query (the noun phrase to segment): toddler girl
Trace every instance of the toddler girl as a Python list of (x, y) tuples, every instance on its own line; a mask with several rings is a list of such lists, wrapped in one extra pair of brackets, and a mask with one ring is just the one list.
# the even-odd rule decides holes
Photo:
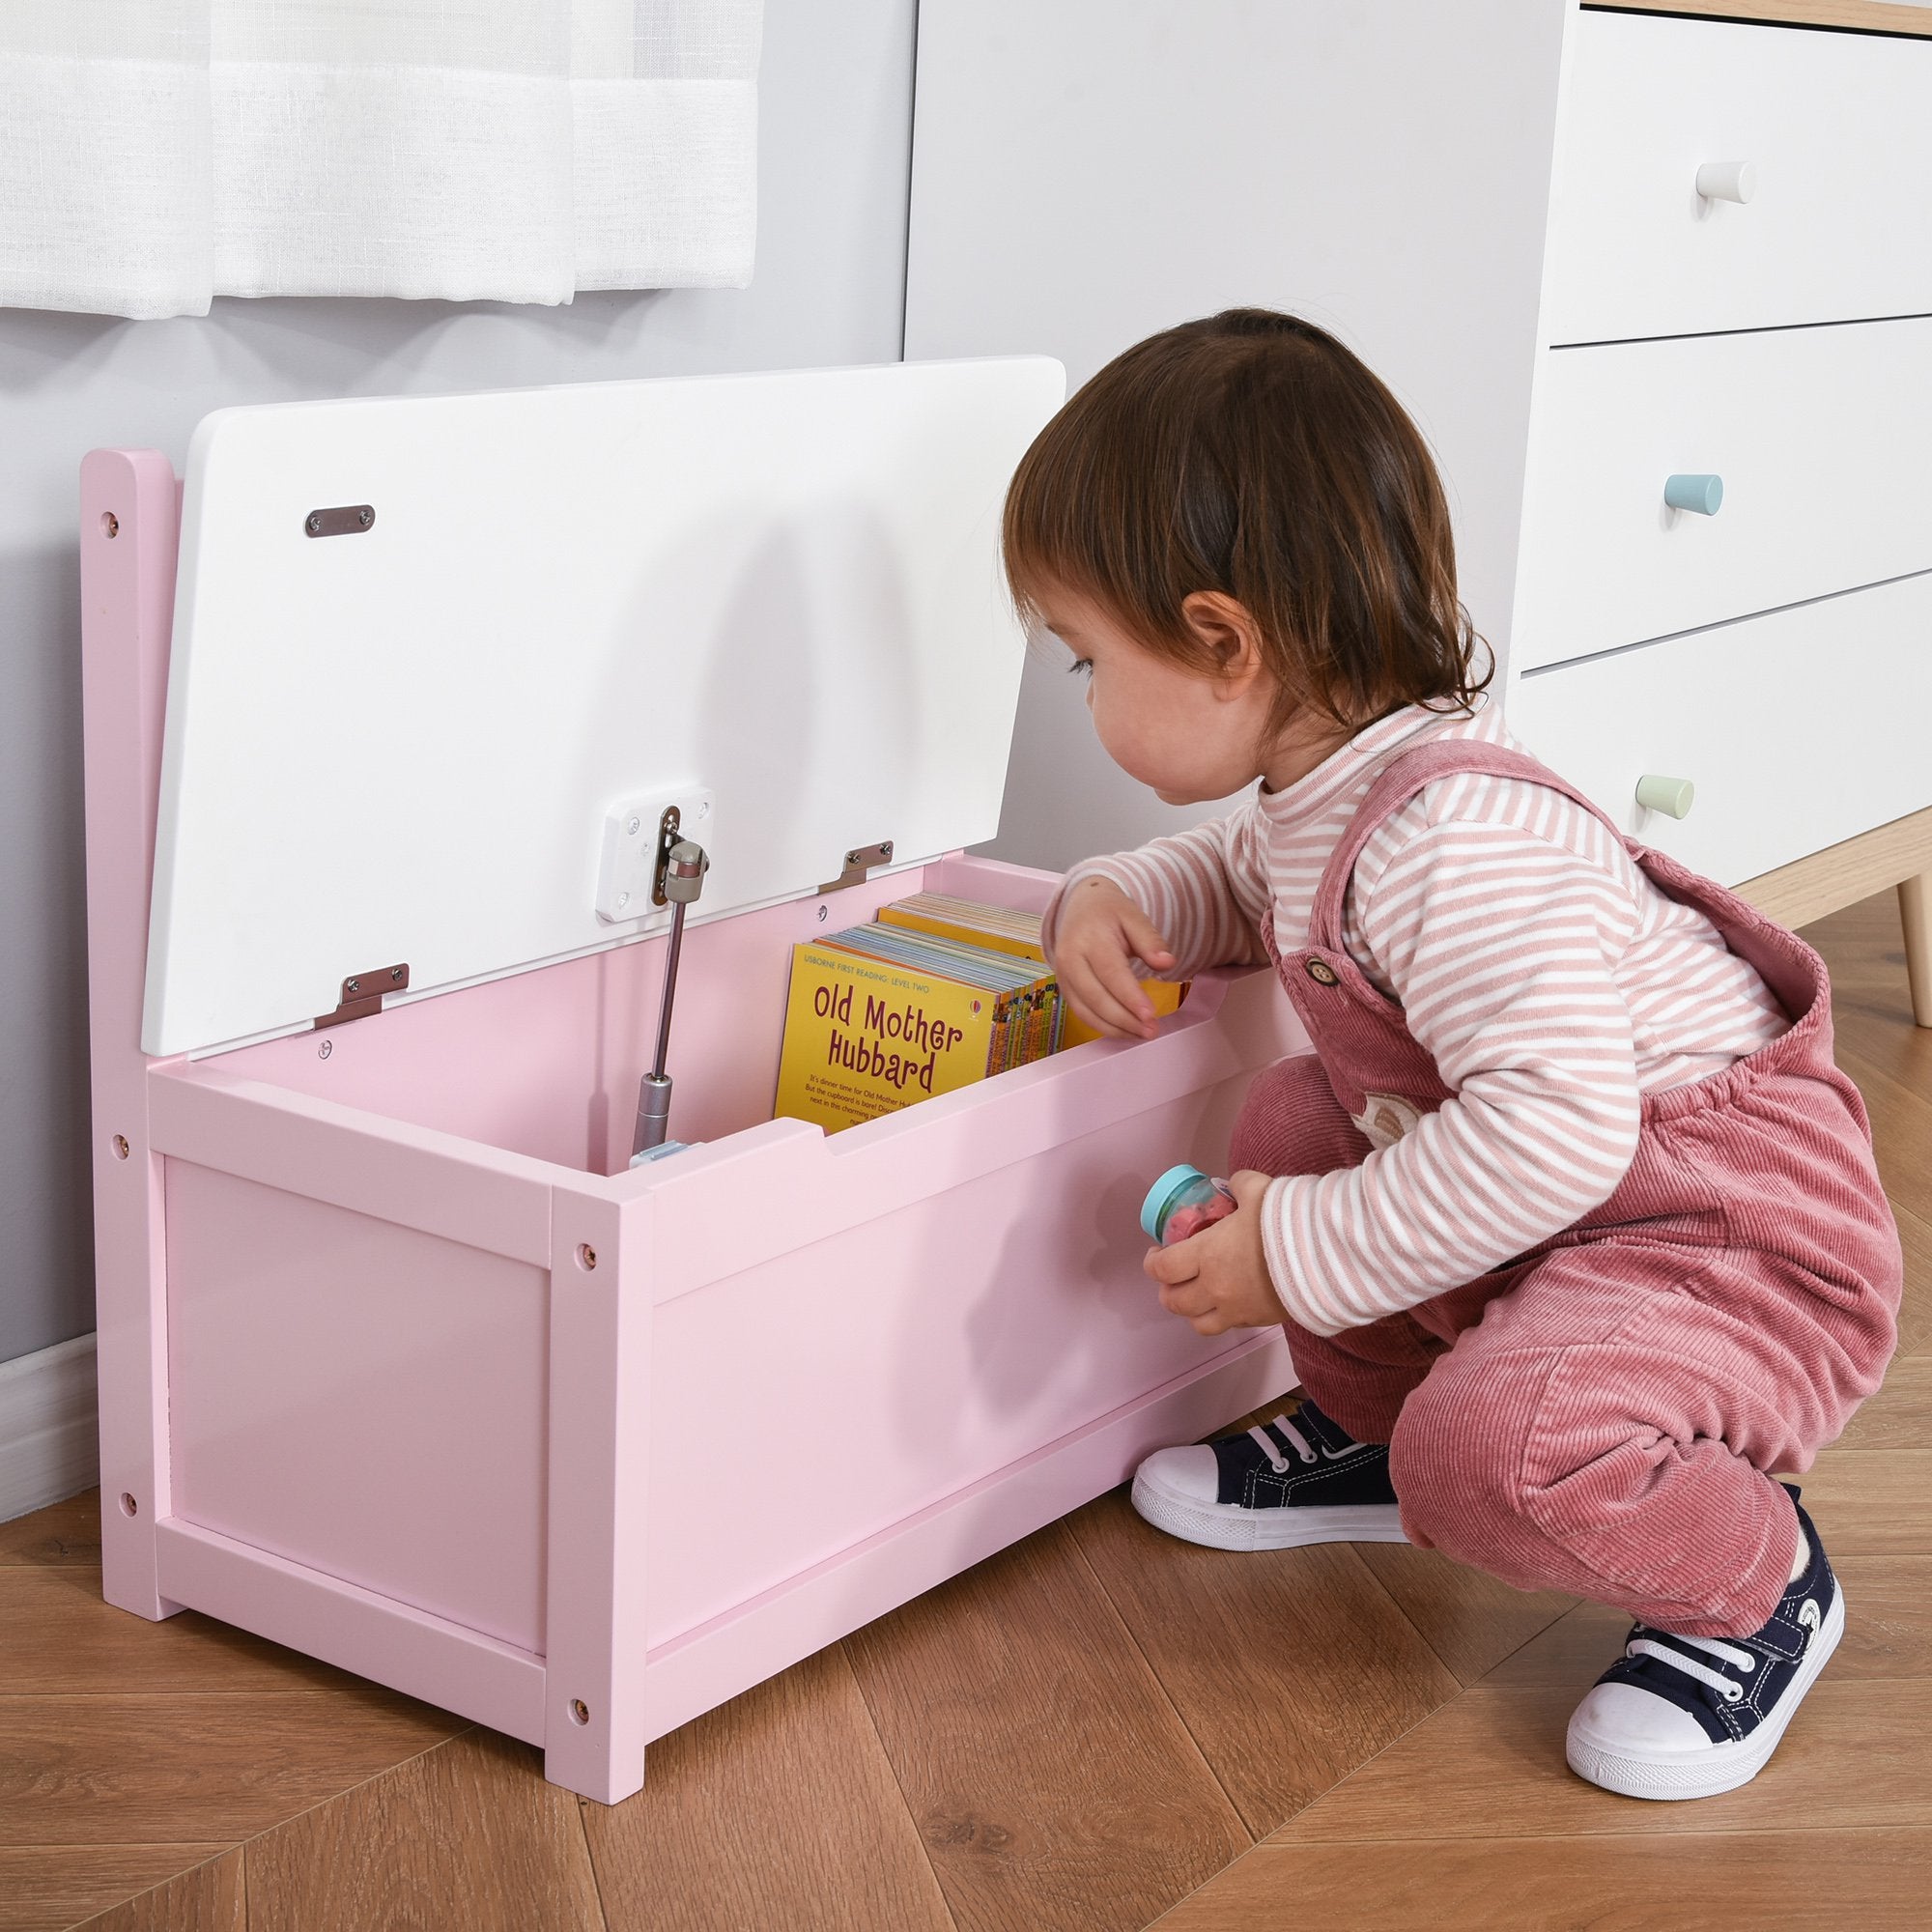
[(1033, 445), (1010, 487), (1003, 541), (1022, 611), (1071, 648), (1101, 745), (1126, 772), (1177, 806), (1256, 790), (1229, 816), (1072, 870), (1047, 917), (1047, 949), (1075, 1008), (1115, 1037), (1153, 1033), (1139, 979), (1268, 960), (1315, 1046), (1257, 1079), (1233, 1135), (1235, 1214), (1146, 1263), (1165, 1306), (1203, 1333), (1282, 1322), (1304, 1393), (1300, 1406), (1241, 1435), (1152, 1454), (1135, 1478), (1135, 1507), (1171, 1534), (1236, 1550), (1369, 1538), (1433, 1546), (1522, 1588), (1575, 1592), (1627, 1608), (1637, 1626), (1570, 1722), (1568, 1762), (1582, 1777), (1630, 1796), (1689, 1799), (1736, 1787), (1760, 1770), (1843, 1631), (1844, 1600), (1796, 1490), (1769, 1472), (1804, 1469), (1877, 1385), (1893, 1344), (1902, 1262), (1858, 1093), (1833, 1065), (1828, 983), (1816, 954), (1726, 891), (1638, 846), (1511, 738), (1473, 661), (1479, 645), (1458, 602), (1447, 508), (1426, 445), (1389, 391), (1333, 337), (1293, 317), (1241, 309), (1164, 332), (1122, 355), (1083, 388)]

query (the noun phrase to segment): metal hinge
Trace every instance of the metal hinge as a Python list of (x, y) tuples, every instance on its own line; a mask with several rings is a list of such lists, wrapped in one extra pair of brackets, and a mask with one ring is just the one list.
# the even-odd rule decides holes
[(844, 856), (844, 869), (838, 878), (817, 888), (820, 894), (827, 894), (864, 883), (871, 867), (890, 864), (894, 849), (894, 841), (888, 840), (848, 851)]
[(381, 1010), (384, 996), (408, 990), (411, 970), (406, 962), (350, 976), (342, 981), (342, 997), (333, 1013), (316, 1017), (313, 1027), (320, 1029), (369, 1016)]

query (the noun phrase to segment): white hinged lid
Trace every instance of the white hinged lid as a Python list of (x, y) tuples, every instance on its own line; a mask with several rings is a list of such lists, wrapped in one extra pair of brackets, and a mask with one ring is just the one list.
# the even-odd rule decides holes
[(337, 1009), (346, 977), (406, 963), (412, 998), (655, 932), (668, 914), (612, 923), (596, 909), (611, 811), (652, 795), (708, 798), (702, 839), (714, 860), (697, 920), (809, 894), (839, 874), (847, 852), (890, 839), (895, 866), (987, 838), (996, 832), (1024, 650), (997, 564), (999, 506), (1017, 459), (1064, 396), (1061, 366), (1034, 357), (232, 409), (203, 420), (189, 451), (159, 807), (143, 1047), (153, 1055), (191, 1052), (296, 1027)]

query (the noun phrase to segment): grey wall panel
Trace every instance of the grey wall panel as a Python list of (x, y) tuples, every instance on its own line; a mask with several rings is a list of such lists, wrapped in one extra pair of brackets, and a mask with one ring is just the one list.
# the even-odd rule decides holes
[(748, 290), (586, 294), (569, 307), (314, 300), (221, 301), (208, 318), (137, 323), (85, 316), (0, 310), (0, 1362), (49, 1346), (92, 1327), (75, 509), (78, 461), (97, 444), (156, 445), (182, 464), (194, 422), (220, 405), (349, 394), (428, 392), (620, 377), (892, 360), (900, 353), (916, 0), (768, 0), (762, 79), (759, 238), (755, 279)]

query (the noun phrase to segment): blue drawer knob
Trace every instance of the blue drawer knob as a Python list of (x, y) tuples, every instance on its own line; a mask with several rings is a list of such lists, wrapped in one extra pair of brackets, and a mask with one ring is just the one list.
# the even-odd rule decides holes
[(1723, 497), (1722, 477), (1713, 474), (1672, 474), (1665, 480), (1664, 500), (1670, 508), (1712, 517), (1719, 510)]
[(1694, 798), (1694, 786), (1690, 781), (1656, 775), (1645, 775), (1639, 779), (1635, 793), (1638, 804), (1645, 808), (1677, 819), (1687, 816)]

